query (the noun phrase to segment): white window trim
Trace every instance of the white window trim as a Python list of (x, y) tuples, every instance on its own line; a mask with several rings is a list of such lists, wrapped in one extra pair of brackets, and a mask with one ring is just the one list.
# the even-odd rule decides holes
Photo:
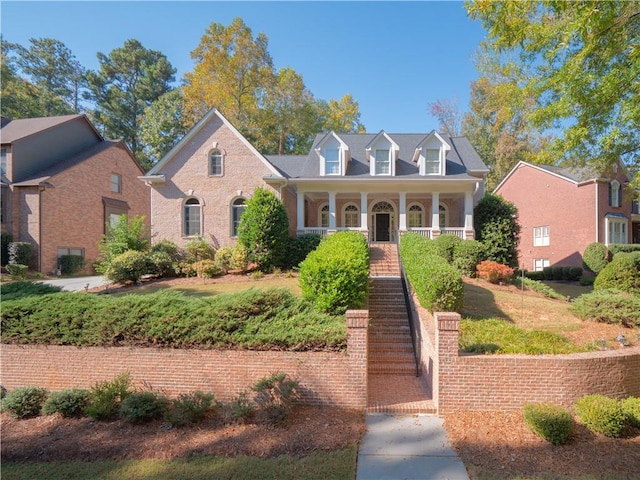
[[(442, 148), (431, 148), (425, 147), (423, 153), (424, 151), (424, 160), (422, 164), (423, 170), (422, 174), (426, 176), (432, 175), (436, 175), (438, 176), (442, 175), (443, 168), (442, 161)], [(427, 165), (433, 163), (427, 161), (427, 151), (437, 151), (438, 153), (437, 166), (438, 164), (438, 172), (427, 172)]]
[[(534, 258), (533, 261), (533, 271), (543, 271), (544, 268), (550, 266), (550, 262), (549, 259), (543, 258)], [(538, 268), (537, 262), (541, 262), (542, 264), (541, 268)]]
[[(448, 227), (450, 223), (449, 218), (449, 209), (448, 205), (444, 204), (443, 202), (439, 203), (439, 210), (438, 208), (439, 214), (438, 216), (440, 220), (440, 216), (444, 213), (445, 221), (445, 225), (439, 225), (440, 228), (446, 228)], [(444, 209), (444, 212), (440, 212), (442, 211), (440, 209)]]
[[(424, 227), (425, 223), (425, 209), (423, 205), (417, 202), (413, 202), (408, 205), (407, 206), (406, 212), (407, 218), (406, 216), (407, 225), (408, 227), (413, 228), (420, 228)], [(416, 206), (420, 208), (420, 226), (418, 227), (411, 227), (410, 224), (409, 220), (411, 216), (411, 208), (413, 207)]]
[(619, 207), (621, 206), (620, 197), (619, 192), (620, 194), (620, 184), (617, 180), (613, 180), (610, 182), (611, 194), (611, 206), (614, 207)]
[(352, 202), (347, 202), (349, 203), (344, 204), (342, 210), (342, 224), (344, 227), (348, 227), (347, 224), (346, 220), (347, 208), (350, 207), (355, 207), (356, 211), (357, 219), (356, 224), (358, 225), (351, 226), (348, 228), (359, 228), (360, 226), (360, 208), (356, 203)]
[[(627, 219), (606, 217), (605, 245), (616, 244), (614, 243), (624, 244), (628, 244), (629, 228), (629, 223)], [(612, 239), (611, 228), (614, 225), (621, 225), (621, 230), (625, 230), (620, 234), (624, 234), (624, 238), (621, 239), (625, 241), (617, 241), (617, 238)]]
[[(318, 218), (317, 225), (322, 228), (328, 228), (329, 222), (329, 215), (330, 215), (328, 202), (323, 202), (318, 208)], [(327, 220), (326, 225), (327, 226), (323, 225), (322, 218), (323, 209), (326, 208), (327, 210)]]
[[(393, 150), (390, 148), (385, 149), (383, 148), (376, 148), (374, 151), (374, 155), (372, 160), (373, 166), (373, 171), (374, 171), (373, 175), (378, 176), (393, 176), (393, 169), (392, 167), (393, 163), (392, 158), (392, 154)], [(378, 171), (378, 152), (384, 152), (385, 150), (387, 153), (387, 158), (385, 164), (388, 165), (388, 172), (382, 173)]]
[(532, 232), (533, 238), (533, 247), (550, 246), (550, 230), (549, 226), (540, 226), (534, 227)]

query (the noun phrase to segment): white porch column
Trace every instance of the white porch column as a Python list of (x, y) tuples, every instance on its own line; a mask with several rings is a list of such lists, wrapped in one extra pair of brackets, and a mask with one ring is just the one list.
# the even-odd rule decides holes
[(297, 194), (297, 230), (301, 230), (305, 227), (304, 212), (304, 192), (298, 191)]
[(471, 192), (466, 192), (465, 195), (464, 210), (465, 208), (465, 230), (473, 230), (473, 197)]
[(367, 192), (361, 192), (361, 203), (360, 210), (361, 216), (360, 214), (361, 219), (360, 223), (361, 223), (360, 229), (364, 231), (368, 231), (368, 221), (367, 200), (368, 196)]
[(406, 192), (399, 192), (399, 229), (401, 232), (407, 230), (406, 211)]
[(336, 192), (328, 192), (329, 196), (329, 224), (328, 228), (331, 230), (336, 230)]
[(439, 218), (439, 192), (432, 192), (432, 220), (431, 225), (432, 231), (440, 231)]

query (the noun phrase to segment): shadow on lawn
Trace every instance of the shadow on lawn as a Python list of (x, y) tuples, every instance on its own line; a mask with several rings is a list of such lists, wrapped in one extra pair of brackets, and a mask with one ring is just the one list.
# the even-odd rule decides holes
[(514, 323), (510, 315), (501, 309), (496, 302), (495, 295), (493, 291), (477, 284), (465, 281), (464, 286), (464, 303), (461, 317), (474, 320), (483, 320), (493, 318), (499, 318)]

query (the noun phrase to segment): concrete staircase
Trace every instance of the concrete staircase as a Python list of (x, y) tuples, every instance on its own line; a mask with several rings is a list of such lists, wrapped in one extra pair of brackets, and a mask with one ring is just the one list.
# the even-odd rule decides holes
[(370, 248), (370, 286), (369, 290), (368, 371), (368, 413), (436, 413), (425, 379), (418, 376), (401, 277), (396, 244), (373, 244)]

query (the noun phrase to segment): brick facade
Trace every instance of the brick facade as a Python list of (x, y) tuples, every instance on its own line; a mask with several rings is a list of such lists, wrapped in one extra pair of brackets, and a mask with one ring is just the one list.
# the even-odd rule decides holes
[[(604, 244), (606, 240), (606, 227), (605, 214), (624, 215), (629, 219), (627, 230), (629, 244), (633, 241), (631, 216), (632, 206), (632, 198), (627, 191), (623, 191), (621, 207), (613, 207), (609, 205), (609, 181), (615, 178), (624, 186), (628, 180), (621, 169), (609, 179), (600, 179), (581, 182), (577, 182), (532, 165), (520, 163), (498, 187), (495, 192), (518, 208), (518, 220), (521, 227), (520, 239), (518, 249), (520, 265), (527, 270), (534, 270), (534, 259), (548, 259), (550, 265), (582, 266), (582, 254), (589, 243), (597, 241)], [(534, 228), (549, 226), (549, 246), (534, 246)]]
[(258, 380), (279, 371), (300, 380), (301, 403), (316, 405), (328, 405), (364, 409), (367, 401), (367, 311), (349, 311), (346, 315), (348, 338), (347, 353), (317, 352), (290, 352), (141, 348), (116, 348), (20, 345), (2, 345), (0, 352), (1, 365), (0, 384), (10, 390), (25, 386), (40, 386), (53, 391), (73, 387), (87, 388), (99, 381), (111, 380), (118, 374), (129, 372), (137, 386), (150, 386), (172, 396), (196, 390), (213, 392), (217, 400), (230, 401)]

